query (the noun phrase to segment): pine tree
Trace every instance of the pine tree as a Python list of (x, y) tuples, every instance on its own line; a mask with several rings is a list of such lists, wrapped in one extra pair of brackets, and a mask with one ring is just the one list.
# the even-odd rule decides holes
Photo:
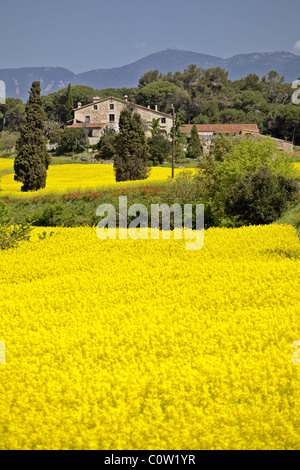
[(66, 111), (66, 121), (69, 121), (73, 119), (73, 100), (71, 84), (69, 81), (67, 92)]
[(36, 81), (32, 83), (29, 99), (26, 105), (26, 116), (24, 126), (17, 144), (17, 155), (14, 164), (15, 180), (24, 183), (20, 191), (35, 191), (45, 187), (46, 183), (47, 171), (50, 161), (46, 148), (46, 144), (43, 135), (45, 115), (43, 107), (42, 99), (40, 95), (41, 90), (40, 83)]
[(119, 133), (116, 139), (116, 151), (117, 153), (114, 160), (114, 166), (116, 181), (141, 180), (147, 178), (149, 173), (148, 166), (148, 161), (150, 156), (147, 142), (140, 115), (136, 113), (132, 114), (129, 110), (123, 110), (120, 115), (119, 126)]
[(197, 129), (196, 125), (193, 125), (191, 132), (190, 141), (189, 140), (188, 151), (187, 156), (190, 158), (200, 158), (202, 155), (202, 149)]

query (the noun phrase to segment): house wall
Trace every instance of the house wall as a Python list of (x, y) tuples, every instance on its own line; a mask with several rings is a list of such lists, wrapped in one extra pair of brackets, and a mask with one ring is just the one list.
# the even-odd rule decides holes
[[(108, 126), (118, 132), (119, 128), (119, 120), (121, 111), (125, 109), (131, 109), (141, 115), (142, 120), (149, 124), (154, 119), (163, 118), (167, 119), (165, 124), (160, 123), (161, 130), (164, 130), (167, 135), (170, 133), (173, 123), (172, 118), (167, 115), (157, 112), (153, 110), (136, 106), (133, 104), (112, 99), (109, 99), (104, 101), (92, 103), (84, 108), (79, 108), (74, 111), (74, 119), (79, 122), (85, 122), (86, 116), (90, 116), (90, 123), (108, 123)], [(114, 113), (115, 117), (115, 122), (109, 122), (109, 115)], [(150, 137), (152, 132), (148, 131), (145, 134)], [(110, 110), (110, 104), (114, 104), (114, 109)], [(98, 106), (96, 111), (93, 106)]]

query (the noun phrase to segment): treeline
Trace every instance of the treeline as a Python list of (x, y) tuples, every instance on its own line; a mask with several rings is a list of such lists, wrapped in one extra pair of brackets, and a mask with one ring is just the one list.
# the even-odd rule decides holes
[[(181, 119), (186, 123), (204, 124), (217, 123), (256, 123), (260, 129), (262, 133), (286, 140), (293, 141), (295, 145), (300, 145), (300, 107), (293, 105), (291, 99), (293, 90), (290, 84), (284, 83), (284, 78), (275, 71), (271, 71), (261, 79), (256, 74), (250, 74), (240, 80), (232, 81), (228, 79), (228, 72), (219, 67), (207, 69), (202, 69), (190, 64), (183, 72), (160, 74), (158, 70), (149, 71), (142, 76), (136, 88), (127, 88), (96, 90), (90, 87), (80, 85), (71, 87), (73, 108), (80, 102), (84, 105), (91, 102), (94, 96), (101, 98), (113, 96), (123, 99), (127, 94), (130, 101), (143, 106), (158, 106), (160, 111), (170, 113), (172, 103), (181, 113)], [(68, 106), (69, 93), (67, 88), (42, 97), (48, 122), (65, 123), (70, 117), (70, 110)], [(12, 131), (20, 130), (23, 124), (25, 109), (24, 105), (20, 100), (8, 98), (6, 105), (0, 105), (0, 130), (4, 129)]]

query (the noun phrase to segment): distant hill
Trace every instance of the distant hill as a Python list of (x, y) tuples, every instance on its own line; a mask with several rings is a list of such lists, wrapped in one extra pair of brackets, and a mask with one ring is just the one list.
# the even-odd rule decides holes
[(280, 75), (284, 75), (286, 82), (292, 82), (300, 77), (300, 57), (288, 52), (274, 52), (242, 54), (226, 59), (189, 51), (173, 48), (149, 55), (128, 65), (109, 69), (98, 69), (78, 74), (72, 72), (64, 68), (54, 67), (32, 67), (12, 69), (0, 69), (0, 80), (5, 81), (7, 89), (7, 96), (20, 98), (26, 102), (31, 83), (35, 80), (41, 81), (42, 95), (57, 91), (67, 86), (70, 81), (74, 85), (78, 84), (91, 86), (96, 89), (110, 88), (133, 87), (137, 86), (139, 78), (147, 71), (157, 69), (162, 73), (182, 71), (191, 63), (203, 68), (220, 67), (229, 71), (229, 78), (236, 81), (250, 73), (255, 73), (261, 77), (271, 70), (276, 70)]

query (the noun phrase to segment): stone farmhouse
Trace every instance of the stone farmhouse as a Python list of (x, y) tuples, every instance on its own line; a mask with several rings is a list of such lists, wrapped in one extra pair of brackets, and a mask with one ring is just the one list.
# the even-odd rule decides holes
[[(144, 107), (133, 103), (128, 102), (126, 95), (124, 100), (113, 97), (102, 99), (98, 97), (93, 98), (93, 102), (83, 106), (79, 102), (74, 112), (73, 124), (66, 126), (70, 128), (86, 128), (88, 132), (89, 141), (91, 145), (97, 144), (104, 133), (106, 129), (112, 129), (117, 133), (119, 130), (119, 121), (121, 110), (128, 109), (139, 114), (146, 129), (150, 124), (153, 119), (159, 119), (159, 124), (161, 129), (167, 137), (173, 127), (173, 119), (171, 115), (159, 111), (157, 106), (153, 109)], [(150, 137), (151, 133), (148, 129), (145, 134)]]

